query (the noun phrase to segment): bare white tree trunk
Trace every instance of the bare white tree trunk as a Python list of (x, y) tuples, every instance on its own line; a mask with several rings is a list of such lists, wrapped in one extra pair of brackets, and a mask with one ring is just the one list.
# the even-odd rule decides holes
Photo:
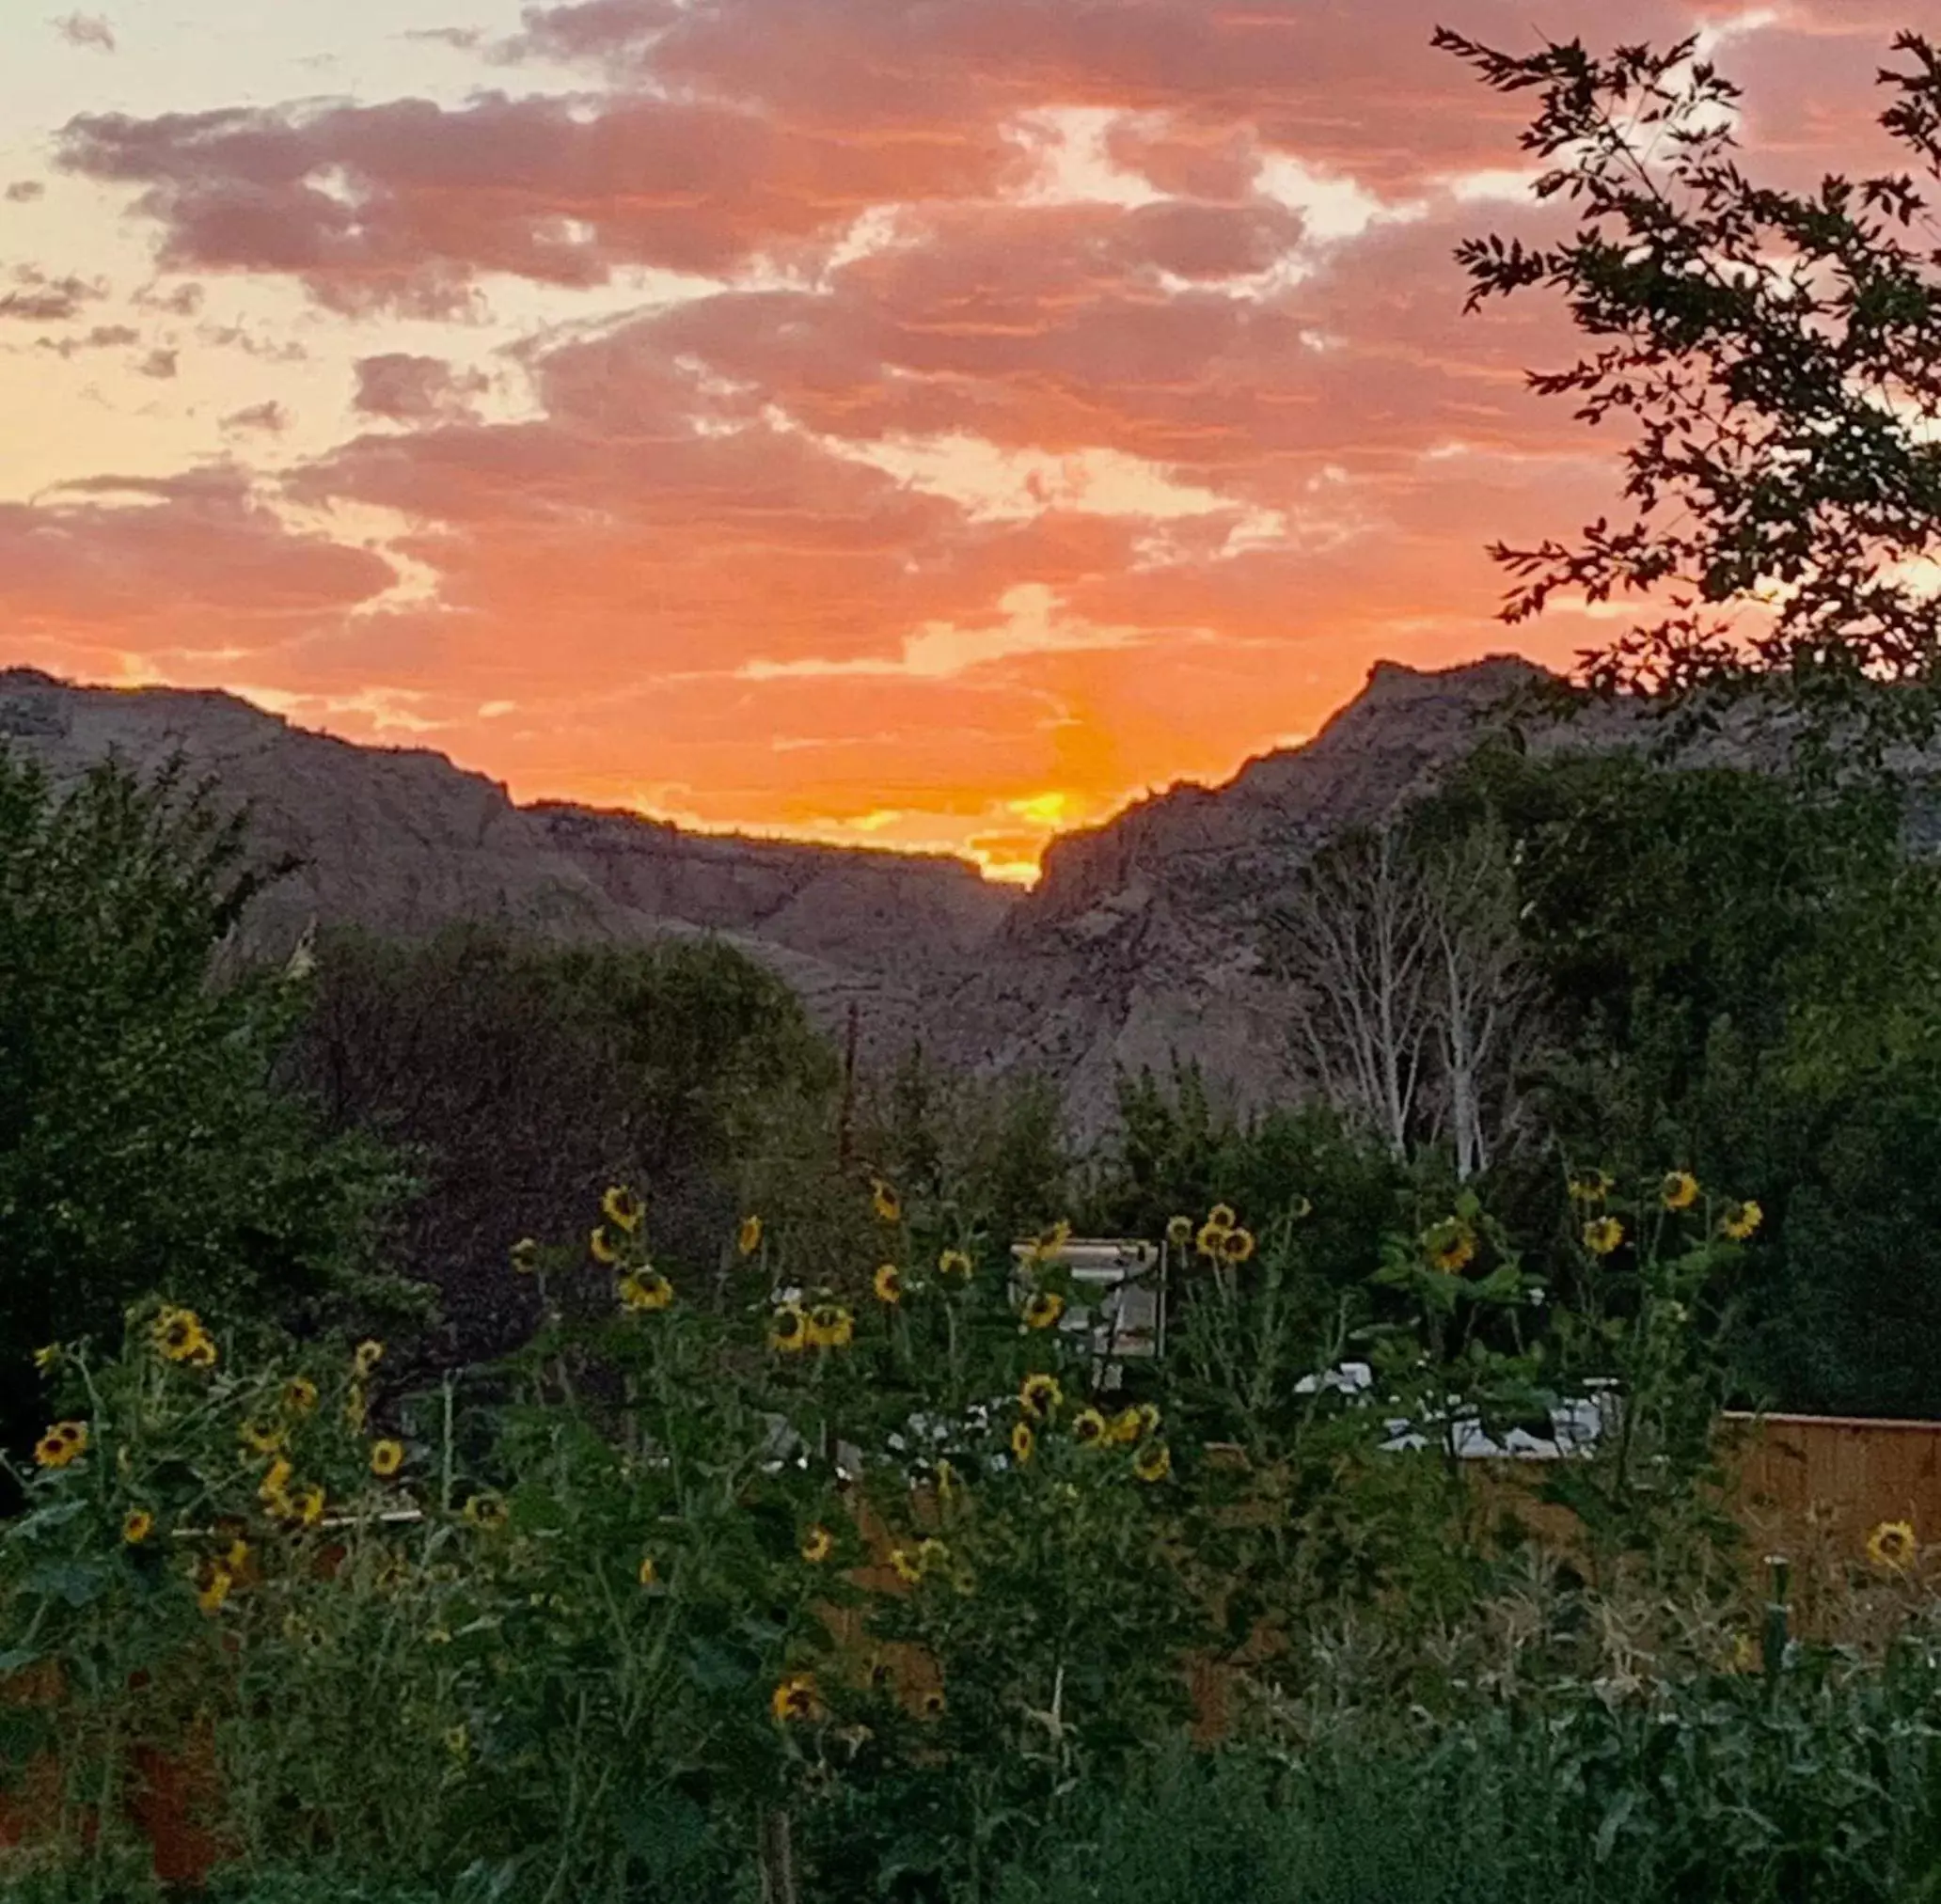
[(1343, 843), (1306, 869), (1283, 916), (1283, 951), (1301, 999), (1298, 1032), (1313, 1081), (1332, 1104), (1366, 1123), (1398, 1158), (1421, 1143), (1448, 1141), (1463, 1181), (1491, 1166), (1522, 1115), (1516, 1078), (1537, 1030), (1539, 989), (1522, 953), (1512, 868), (1501, 835), (1480, 830), (1428, 862), (1411, 854), (1393, 827)]

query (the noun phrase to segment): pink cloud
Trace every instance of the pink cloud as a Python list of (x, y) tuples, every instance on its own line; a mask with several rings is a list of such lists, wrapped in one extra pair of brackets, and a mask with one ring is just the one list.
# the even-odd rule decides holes
[(489, 388), (489, 379), (478, 371), (458, 371), (442, 358), (401, 353), (391, 353), (361, 358), (355, 366), (357, 383), (352, 405), (358, 413), (396, 422), (427, 423), (466, 415), (470, 399)]

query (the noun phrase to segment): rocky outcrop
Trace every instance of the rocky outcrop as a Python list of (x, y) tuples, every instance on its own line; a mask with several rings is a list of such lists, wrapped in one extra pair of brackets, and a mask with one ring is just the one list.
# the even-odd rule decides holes
[[(252, 930), (267, 951), (289, 944), (311, 917), (413, 936), (458, 920), (488, 920), (555, 937), (638, 941), (671, 934), (719, 933), (795, 984), (821, 1023), (834, 1028), (856, 1004), (868, 1052), (892, 1053), (916, 1035), (962, 1068), (985, 1074), (1041, 1070), (1061, 1079), (1075, 1125), (1096, 1131), (1111, 1115), (1117, 1072), (1191, 1055), (1240, 1103), (1263, 1102), (1287, 1091), (1287, 999), (1261, 962), (1261, 923), (1314, 847), (1347, 828), (1381, 820), (1474, 746), (1505, 696), (1539, 677), (1528, 662), (1499, 657), (1436, 673), (1381, 664), (1364, 691), (1304, 746), (1256, 758), (1220, 789), (1180, 785), (1051, 845), (1039, 887), (1023, 896), (984, 882), (965, 861), (736, 837), (700, 836), (639, 816), (554, 803), (517, 807), (501, 785), (424, 749), (364, 747), (303, 730), (224, 693), (77, 688), (27, 669), (0, 672), (0, 739), (65, 779), (111, 751), (150, 771), (176, 754), (252, 810), (260, 850), (302, 861), (260, 906)], [(1536, 745), (1581, 744), (1590, 736), (1545, 732)]]

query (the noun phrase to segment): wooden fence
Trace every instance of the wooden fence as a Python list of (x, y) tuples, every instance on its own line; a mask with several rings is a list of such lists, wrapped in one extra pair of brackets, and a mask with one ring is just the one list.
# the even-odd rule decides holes
[(1734, 1497), (1738, 1520), (1760, 1550), (1797, 1557), (1809, 1550), (1859, 1554), (1870, 1531), (1883, 1522), (1908, 1521), (1923, 1546), (1941, 1539), (1941, 1422), (1864, 1419), (1773, 1414), (1759, 1417), (1728, 1414), (1721, 1421), (1722, 1449), (1737, 1479)]

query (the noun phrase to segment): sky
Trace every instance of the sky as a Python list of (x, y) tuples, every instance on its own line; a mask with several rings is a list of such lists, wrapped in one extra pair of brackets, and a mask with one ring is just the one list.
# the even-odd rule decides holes
[(1746, 91), (1741, 131), (1752, 169), (1792, 181), (1889, 163), (1871, 80), (1914, 8), (1879, 0), (103, 0), (98, 8), (0, 0), (0, 660), (92, 683), (219, 687), (355, 741), (432, 747), (533, 798), (633, 808), (690, 826), (967, 855), (996, 878), (1029, 879), (1047, 839), (1181, 779), (1213, 782), (1314, 731), (1382, 658), (1435, 667), (1512, 648), (1555, 665), (1612, 632), (1583, 604), (1508, 630), (1486, 543), (1570, 534), (1611, 501), (1616, 445), (1525, 390), (1523, 373), (1575, 355), (1563, 314), (1532, 296), (1464, 316), (1460, 239), (1534, 228), (1519, 112), (1428, 43), (1438, 24), (1518, 52), (1550, 39), (1674, 40), (1692, 31)]

